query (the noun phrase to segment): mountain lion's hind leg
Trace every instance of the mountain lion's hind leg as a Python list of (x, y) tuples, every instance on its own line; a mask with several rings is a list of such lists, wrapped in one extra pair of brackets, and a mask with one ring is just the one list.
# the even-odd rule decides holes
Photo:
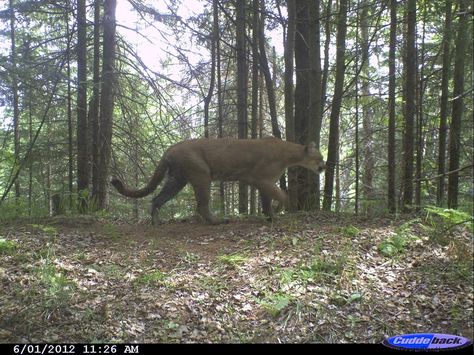
[(267, 220), (270, 221), (273, 219), (273, 211), (271, 203), (272, 201), (271, 197), (268, 196), (261, 192), (261, 195), (262, 211), (265, 216), (267, 216)]
[(270, 220), (273, 218), (272, 199), (277, 200), (281, 208), (288, 205), (288, 198), (287, 194), (273, 183), (269, 182), (262, 182), (255, 185), (260, 191), (262, 199), (262, 208), (263, 212), (268, 218)]
[(155, 225), (159, 224), (159, 209), (167, 202), (175, 196), (183, 189), (187, 182), (183, 177), (169, 175), (168, 178), (159, 194), (153, 198), (152, 203), (151, 214), (152, 220), (152, 224)]

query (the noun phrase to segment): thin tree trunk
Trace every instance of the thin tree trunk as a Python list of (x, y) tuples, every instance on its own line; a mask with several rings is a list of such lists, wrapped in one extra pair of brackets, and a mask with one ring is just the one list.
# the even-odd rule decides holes
[[(359, 81), (360, 73), (362, 69), (359, 72), (359, 45), (360, 37), (359, 33), (360, 29), (360, 22), (364, 22), (359, 18), (364, 16), (365, 7), (363, 7), (362, 14), (361, 16), (359, 10), (357, 15), (356, 30), (355, 61), (355, 66), (354, 70), (356, 74), (355, 81), (355, 198), (354, 211), (357, 216), (359, 212), (359, 187), (360, 175), (359, 136), (359, 126), (360, 122), (359, 115)], [(362, 61), (362, 65), (364, 65), (364, 61)]]
[[(217, 6), (213, 4), (213, 27), (211, 39), (211, 72), (209, 88), (207, 95), (204, 98), (204, 134), (205, 138), (209, 138), (209, 108), (212, 98), (214, 92), (216, 72), (216, 44), (219, 30), (218, 25), (218, 15)], [(212, 1), (218, 1), (214, 0)]]
[(437, 205), (442, 206), (444, 201), (445, 189), (445, 176), (444, 176), (446, 165), (446, 148), (447, 126), (448, 107), (449, 89), (450, 57), (451, 50), (450, 52), (452, 13), (452, 0), (446, 0), (446, 11), (444, 27), (443, 44), (443, 61), (442, 76), (441, 91), (440, 114), (438, 161), (438, 174), (440, 176), (437, 182)]
[(114, 102), (114, 89), (115, 77), (114, 73), (115, 67), (115, 41), (116, 23), (115, 18), (116, 0), (104, 0), (104, 7), (103, 30), (103, 56), (102, 79), (100, 110), (100, 133), (99, 131), (100, 148), (99, 162), (98, 197), (97, 204), (99, 208), (105, 208), (107, 204), (107, 193), (109, 166), (111, 153), (112, 126)]
[[(247, 114), (247, 97), (248, 69), (246, 45), (246, 0), (237, 0), (237, 13), (236, 45), (237, 65), (237, 99), (238, 139), (246, 139), (248, 135)], [(240, 181), (239, 184), (239, 213), (248, 213), (248, 186)]]
[(420, 67), (419, 78), (418, 83), (419, 81), (418, 89), (419, 91), (417, 96), (418, 100), (418, 108), (417, 121), (416, 134), (417, 138), (416, 151), (415, 181), (415, 203), (417, 211), (421, 206), (421, 189), (422, 167), (424, 140), (423, 129), (424, 122), (423, 115), (423, 106), (424, 86), (425, 80), (424, 76), (425, 56), (425, 43), (426, 21), (426, 9), (423, 4), (422, 22), (423, 22), (422, 29), (422, 37), (420, 54), (421, 62), (418, 66)]
[(101, 20), (100, 16), (101, 10), (100, 8), (101, 0), (94, 0), (94, 37), (93, 44), (94, 48), (93, 61), (93, 87), (90, 111), (90, 119), (92, 143), (91, 146), (92, 178), (92, 194), (94, 202), (92, 206), (97, 207), (98, 194), (99, 190), (99, 155), (100, 157), (99, 148), (99, 136), (100, 126), (99, 122), (100, 102), (100, 54), (100, 24)]
[(326, 103), (327, 87), (327, 83), (329, 72), (329, 51), (331, 35), (331, 25), (332, 21), (330, 20), (332, 8), (332, 0), (328, 0), (326, 9), (325, 14), (325, 33), (324, 56), (324, 61), (322, 73), (321, 96), (321, 117), (323, 117), (324, 108)]
[[(265, 11), (264, 4), (264, 0), (260, 0), (260, 7), (261, 17), (259, 25), (259, 39), (258, 37), (260, 67), (262, 72), (264, 76), (271, 121), (272, 133), (274, 137), (281, 139), (282, 135), (278, 123), (276, 104), (275, 86), (271, 75), (265, 45), (266, 44), (264, 30), (265, 19), (264, 15)], [(280, 187), (286, 191), (286, 183), (284, 175), (280, 179)]]
[[(295, 0), (287, 0), (288, 21), (287, 28), (287, 34), (284, 51), (285, 67), (284, 80), (285, 84), (284, 88), (285, 106), (285, 117), (286, 139), (291, 142), (295, 142), (294, 102), (294, 87), (293, 83), (294, 67), (295, 28)], [(295, 210), (297, 206), (297, 189), (296, 172), (295, 168), (288, 168), (288, 190), (290, 202), (290, 209)]]
[(259, 50), (260, 51), (259, 56), (261, 70), (264, 76), (267, 94), (269, 108), (271, 121), (272, 131), (274, 136), (281, 139), (281, 133), (278, 124), (277, 115), (275, 94), (274, 85), (271, 74), (268, 62), (265, 45), (266, 44), (264, 30), (265, 19), (264, 15), (265, 11), (264, 5), (264, 1), (260, 0), (261, 12), (261, 18), (259, 26), (259, 36), (258, 40)]
[[(373, 112), (370, 105), (363, 105), (362, 109), (363, 123), (362, 121), (363, 135), (363, 149), (364, 166), (362, 178), (363, 193), (367, 208), (366, 212), (370, 214), (371, 213), (370, 202), (374, 196), (373, 179), (375, 161), (373, 147), (372, 128)], [(362, 39), (361, 43), (362, 57), (361, 55), (363, 69), (361, 67), (362, 79), (361, 95), (367, 100), (370, 96), (370, 82), (369, 53), (369, 36), (368, 13), (369, 9), (367, 1), (362, 1), (361, 5), (363, 8), (361, 14), (361, 29)]]
[[(19, 168), (20, 160), (20, 144), (19, 121), (19, 104), (18, 81), (17, 55), (16, 42), (16, 30), (15, 26), (16, 20), (15, 15), (14, 0), (9, 0), (10, 20), (10, 40), (11, 60), (12, 72), (11, 71), (12, 80), (13, 114), (14, 142), (15, 169)], [(20, 182), (16, 178), (14, 186), (16, 199), (20, 198)]]
[(67, 41), (66, 54), (67, 87), (67, 114), (68, 136), (68, 176), (69, 208), (72, 209), (73, 207), (73, 191), (74, 171), (73, 148), (74, 139), (73, 134), (72, 102), (71, 81), (70, 52), (71, 53), (70, 39), (69, 16), (69, 11), (71, 11), (71, 5), (69, 0), (68, 0), (66, 4), (66, 12), (65, 21)]
[(88, 137), (87, 106), (87, 45), (86, 0), (78, 0), (77, 3), (77, 134), (77, 179), (78, 201), (78, 208), (79, 212), (85, 212), (87, 205), (87, 191), (89, 187), (89, 167), (88, 146), (89, 142)]
[(396, 74), (395, 62), (396, 56), (396, 45), (397, 41), (396, 37), (397, 19), (397, 0), (391, 0), (390, 11), (390, 38), (389, 61), (389, 107), (388, 142), (388, 208), (391, 213), (396, 213), (396, 185), (395, 177), (396, 171), (395, 148), (395, 135), (396, 121), (395, 102), (396, 98), (395, 96)]
[[(259, 0), (252, 0), (252, 11), (253, 9), (252, 20), (252, 93), (251, 130), (251, 138), (256, 139), (258, 134), (257, 130), (258, 120), (259, 80), (259, 50), (258, 44), (260, 27), (259, 26)], [(256, 189), (251, 186), (250, 199), (250, 214), (253, 215), (256, 213), (256, 206), (257, 202), (256, 195)]]
[[(309, 14), (308, 1), (302, 0), (297, 0), (295, 9), (296, 17), (295, 52), (296, 76), (295, 99), (295, 113), (294, 117), (295, 127), (295, 141), (302, 144), (307, 144), (309, 135), (309, 122), (310, 116), (309, 109), (310, 99), (309, 95), (310, 79), (309, 74), (310, 70), (309, 53), (308, 42), (309, 44)], [(307, 207), (306, 204), (309, 193), (309, 189), (306, 169), (299, 167), (295, 168), (296, 174), (297, 204), (297, 209), (303, 209)]]
[(405, 124), (403, 144), (404, 148), (404, 173), (403, 208), (404, 212), (409, 212), (413, 201), (413, 186), (414, 134), (414, 121), (416, 109), (415, 103), (416, 85), (416, 0), (408, 0), (406, 10), (406, 19), (407, 23), (406, 40), (405, 67), (405, 113)]
[(336, 60), (336, 71), (335, 86), (330, 119), (329, 144), (328, 151), (328, 156), (326, 165), (325, 184), (323, 205), (323, 209), (328, 211), (331, 210), (335, 168), (338, 163), (339, 137), (339, 117), (342, 100), (345, 69), (345, 42), (347, 30), (347, 16), (348, 4), (347, 0), (341, 0), (338, 18), (338, 29), (336, 41), (337, 45)]
[[(449, 161), (449, 170), (452, 171), (459, 169), (460, 144), (461, 132), (461, 126), (463, 111), (464, 83), (465, 61), (467, 42), (468, 19), (470, 15), (468, 11), (468, 0), (460, 0), (458, 14), (459, 12), (459, 19), (455, 50), (454, 80), (454, 84), (452, 104), (452, 119), (450, 128)], [(458, 195), (459, 173), (457, 172), (449, 175), (448, 182), (448, 208), (458, 208)]]
[[(309, 28), (309, 50), (308, 52), (310, 64), (310, 73), (309, 73), (311, 85), (309, 87), (309, 111), (311, 114), (309, 121), (309, 128), (308, 141), (304, 143), (315, 142), (317, 149), (320, 149), (320, 136), (322, 124), (322, 93), (321, 84), (322, 80), (321, 65), (320, 38), (320, 0), (308, 0)], [(320, 210), (320, 174), (307, 170), (306, 173), (309, 186), (309, 193), (306, 204), (311, 209)]]

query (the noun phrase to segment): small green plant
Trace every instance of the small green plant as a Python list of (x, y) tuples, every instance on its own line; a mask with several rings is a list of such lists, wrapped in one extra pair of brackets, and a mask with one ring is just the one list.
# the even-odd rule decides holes
[(268, 313), (273, 317), (278, 316), (282, 311), (288, 307), (292, 300), (292, 297), (286, 294), (282, 293), (273, 293), (268, 295), (264, 298), (257, 301), (265, 310)]
[(378, 249), (380, 253), (387, 257), (393, 257), (404, 252), (405, 250), (414, 240), (419, 239), (412, 231), (411, 227), (421, 221), (418, 219), (414, 219), (403, 224), (395, 230), (395, 235), (391, 236), (378, 244)]
[(198, 262), (200, 258), (199, 255), (192, 253), (186, 251), (182, 257), (181, 258), (182, 261), (188, 264), (192, 264)]
[(111, 223), (107, 223), (103, 225), (103, 233), (107, 236), (115, 240), (116, 239), (117, 239), (120, 237), (119, 230), (117, 226)]
[(10, 254), (14, 252), (18, 245), (16, 242), (2, 238), (0, 238), (0, 254)]
[(152, 272), (143, 274), (139, 276), (136, 280), (137, 283), (144, 284), (148, 284), (161, 283), (165, 281), (167, 279), (168, 275), (165, 273), (158, 270)]
[(223, 264), (231, 267), (236, 268), (241, 265), (247, 262), (248, 258), (240, 254), (236, 253), (235, 254), (231, 254), (219, 255), (217, 258), (218, 261)]
[(39, 224), (31, 224), (31, 226), (35, 228), (48, 235), (53, 236), (57, 235), (58, 232), (56, 227), (51, 226), (47, 226)]
[(52, 263), (50, 259), (44, 259), (42, 265), (35, 270), (40, 282), (42, 285), (45, 292), (41, 300), (41, 301), (46, 313), (50, 314), (51, 313), (65, 308), (69, 303), (75, 288), (75, 283), (72, 281), (67, 279), (63, 271), (59, 269)]
[(211, 276), (203, 276), (196, 279), (195, 283), (201, 288), (213, 293), (218, 293), (226, 289), (227, 287), (225, 283), (219, 278)]
[(354, 226), (350, 225), (349, 226), (341, 227), (339, 230), (340, 233), (346, 237), (352, 238), (356, 237), (360, 234), (360, 230)]
[(303, 264), (295, 268), (287, 268), (280, 271), (280, 284), (289, 284), (295, 282), (305, 285), (311, 282), (321, 281), (327, 277), (332, 277), (341, 274), (345, 266), (345, 256), (340, 256), (332, 258), (317, 255), (310, 264)]

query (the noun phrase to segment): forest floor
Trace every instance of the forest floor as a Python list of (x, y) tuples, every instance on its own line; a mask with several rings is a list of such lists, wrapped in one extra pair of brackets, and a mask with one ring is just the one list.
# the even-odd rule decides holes
[(319, 213), (311, 215), (281, 216), (272, 224), (257, 218), (234, 220), (224, 225), (210, 226), (191, 221), (167, 223), (155, 228), (144, 224), (133, 224), (94, 217), (63, 217), (13, 221), (0, 225), (0, 342), (307, 342), (358, 342), (379, 343), (387, 336), (420, 332), (450, 333), (473, 338), (473, 231), (460, 225), (444, 231), (420, 219), (358, 218), (353, 216)]

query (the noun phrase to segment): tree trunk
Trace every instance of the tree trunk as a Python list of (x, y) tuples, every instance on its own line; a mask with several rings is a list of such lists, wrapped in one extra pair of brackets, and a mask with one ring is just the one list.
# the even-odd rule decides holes
[[(258, 45), (260, 28), (259, 23), (259, 0), (253, 0), (252, 3), (252, 57), (252, 92), (251, 99), (252, 103), (251, 120), (251, 138), (256, 140), (257, 136), (258, 117), (259, 85), (259, 49)], [(253, 215), (256, 213), (257, 197), (255, 188), (251, 186), (250, 199), (250, 214)]]
[(67, 115), (68, 137), (68, 175), (69, 209), (73, 209), (73, 191), (74, 171), (73, 148), (74, 139), (73, 134), (72, 102), (71, 81), (71, 69), (70, 65), (71, 53), (71, 46), (70, 37), (71, 35), (69, 25), (69, 12), (71, 9), (71, 5), (69, 0), (66, 3), (65, 21), (67, 41), (66, 54), (67, 87)]
[[(238, 0), (236, 6), (237, 15), (236, 44), (237, 66), (237, 103), (238, 137), (240, 139), (246, 139), (248, 135), (247, 118), (247, 98), (248, 68), (246, 46), (246, 0)], [(240, 181), (239, 184), (239, 213), (248, 213), (248, 186)]]
[[(295, 31), (295, 4), (296, 0), (287, 0), (288, 22), (284, 52), (285, 68), (284, 78), (285, 116), (286, 139), (291, 142), (295, 142), (294, 102), (294, 87), (293, 83), (294, 67)], [(295, 210), (297, 206), (297, 192), (296, 169), (292, 167), (288, 169), (288, 190), (290, 202), (290, 209)]]
[[(213, 26), (219, 30), (215, 33), (216, 37), (216, 65), (217, 87), (217, 98), (218, 110), (217, 115), (218, 138), (223, 138), (223, 103), (222, 86), (221, 63), (220, 42), (219, 19), (218, 4), (218, 0), (213, 0), (213, 10), (214, 22)], [(221, 214), (225, 216), (225, 192), (224, 183), (220, 181), (219, 185), (220, 207)]]
[(101, 10), (100, 8), (101, 0), (94, 0), (94, 37), (93, 44), (94, 48), (93, 61), (93, 87), (89, 121), (91, 126), (91, 136), (92, 140), (91, 149), (92, 175), (92, 192), (93, 200), (96, 201), (92, 206), (96, 207), (98, 198), (99, 186), (99, 137), (100, 126), (99, 122), (100, 102), (100, 88), (101, 84), (100, 79), (100, 26), (101, 19), (100, 16)]
[[(282, 136), (278, 123), (277, 111), (276, 106), (276, 100), (274, 80), (272, 78), (268, 62), (265, 45), (266, 43), (264, 31), (265, 18), (264, 16), (265, 10), (264, 5), (264, 1), (262, 0), (260, 1), (261, 11), (261, 17), (259, 25), (259, 36), (258, 40), (259, 50), (259, 57), (260, 67), (262, 72), (264, 76), (267, 94), (268, 104), (270, 112), (271, 123), (272, 131), (273, 136), (280, 139), (282, 138)], [(284, 190), (286, 190), (286, 182), (283, 174), (280, 178), (280, 187)]]
[[(309, 18), (309, 49), (310, 73), (309, 73), (311, 85), (309, 87), (309, 111), (311, 114), (309, 121), (309, 129), (308, 140), (306, 144), (310, 142), (315, 142), (317, 149), (320, 149), (320, 135), (322, 124), (322, 93), (321, 82), (322, 78), (321, 67), (320, 36), (320, 0), (308, 0)], [(306, 170), (308, 185), (309, 183), (309, 194), (307, 198), (306, 204), (308, 208), (320, 210), (320, 175), (311, 171)]]
[(388, 142), (388, 208), (391, 213), (396, 213), (396, 185), (395, 177), (396, 171), (395, 148), (395, 135), (396, 123), (395, 100), (396, 70), (395, 66), (396, 48), (397, 6), (397, 0), (391, 0), (390, 11), (390, 38), (389, 61), (389, 101), (388, 105), (389, 107)]
[[(15, 165), (14, 169), (19, 169), (20, 161), (20, 145), (19, 122), (19, 104), (18, 81), (17, 55), (16, 44), (16, 36), (15, 21), (16, 23), (14, 4), (14, 0), (9, 0), (10, 20), (10, 36), (11, 62), (12, 70), (11, 74), (12, 78), (13, 113), (14, 144), (14, 151)], [(16, 199), (20, 198), (20, 184), (17, 178), (14, 185)]]
[[(463, 111), (464, 83), (465, 61), (467, 42), (468, 19), (470, 15), (468, 11), (468, 0), (460, 0), (458, 14), (459, 12), (459, 18), (457, 35), (455, 48), (454, 83), (452, 106), (452, 119), (450, 128), (449, 145), (449, 170), (452, 171), (459, 169), (460, 141), (461, 133), (461, 126)], [(458, 208), (458, 195), (459, 171), (449, 175), (448, 182), (448, 208)]]
[[(218, 26), (218, 15), (217, 6), (213, 4), (213, 29), (211, 39), (211, 72), (209, 88), (207, 95), (204, 98), (204, 134), (205, 138), (209, 138), (209, 108), (212, 98), (214, 92), (216, 72), (216, 44), (218, 36), (219, 27)], [(214, 2), (218, 0), (213, 0)]]
[(449, 87), (450, 59), (451, 26), (452, 20), (452, 0), (446, 0), (446, 11), (444, 27), (443, 44), (443, 60), (441, 90), (440, 115), (439, 137), (438, 154), (438, 174), (440, 176), (437, 182), (437, 205), (442, 207), (445, 193), (445, 176), (444, 176), (446, 165), (446, 148), (447, 126)]
[(89, 142), (88, 137), (87, 106), (87, 45), (86, 0), (78, 0), (77, 5), (77, 135), (77, 179), (78, 201), (78, 209), (80, 213), (85, 212), (87, 205), (87, 193), (89, 186), (89, 167), (88, 146)]
[[(309, 110), (310, 98), (309, 93), (310, 89), (310, 79), (309, 74), (310, 70), (309, 53), (309, 24), (310, 20), (309, 15), (308, 1), (304, 0), (297, 0), (295, 8), (296, 18), (295, 51), (296, 77), (295, 98), (294, 102), (295, 106), (295, 113), (294, 117), (295, 127), (295, 141), (299, 143), (304, 144), (308, 142), (309, 135)], [(306, 208), (306, 204), (309, 193), (309, 189), (306, 169), (299, 167), (295, 168), (296, 173), (297, 209), (302, 209)]]
[(404, 86), (406, 104), (405, 105), (405, 125), (403, 141), (404, 151), (404, 173), (403, 208), (404, 212), (410, 212), (413, 201), (413, 187), (414, 133), (414, 122), (416, 106), (415, 105), (416, 83), (416, 0), (407, 0), (406, 17), (407, 24), (406, 39), (405, 68), (405, 88)]
[(321, 117), (323, 117), (324, 108), (326, 103), (327, 87), (327, 83), (329, 72), (329, 51), (331, 35), (331, 22), (332, 0), (328, 0), (326, 9), (325, 14), (325, 33), (324, 56), (324, 61), (322, 73), (321, 96)]
[(104, 6), (103, 29), (103, 57), (101, 94), (100, 107), (99, 156), (98, 197), (97, 202), (98, 208), (102, 209), (106, 207), (107, 203), (108, 179), (109, 167), (111, 152), (112, 126), (114, 102), (114, 89), (115, 77), (114, 73), (115, 65), (115, 41), (116, 23), (115, 18), (116, 0), (104, 0)]
[(323, 209), (328, 211), (331, 210), (335, 168), (338, 163), (339, 139), (339, 117), (342, 100), (345, 69), (345, 42), (347, 30), (347, 10), (348, 4), (347, 0), (341, 0), (338, 18), (338, 28), (336, 41), (337, 45), (336, 60), (336, 69), (335, 86), (332, 104), (332, 108), (330, 118), (329, 143), (328, 152), (328, 156), (326, 165), (325, 184), (323, 205)]
[[(375, 161), (373, 147), (372, 129), (373, 111), (369, 104), (362, 105), (363, 151), (364, 167), (362, 177), (362, 189), (367, 208), (366, 212), (370, 214), (371, 212), (371, 201), (374, 197), (373, 178)], [(361, 5), (363, 8), (361, 12), (361, 33), (362, 37), (361, 46), (361, 54), (362, 66), (361, 70), (362, 78), (361, 94), (364, 99), (366, 103), (370, 96), (370, 84), (369, 41), (368, 30), (369, 32), (368, 16), (369, 9), (367, 1), (362, 1)]]
[(425, 5), (422, 4), (422, 34), (420, 56), (421, 59), (419, 76), (418, 81), (418, 96), (417, 94), (418, 102), (417, 118), (416, 135), (416, 148), (415, 185), (415, 201), (416, 209), (419, 210), (421, 205), (421, 190), (422, 170), (422, 166), (424, 145), (423, 124), (424, 126), (423, 111), (423, 102), (425, 83), (424, 73), (425, 59), (425, 46), (426, 24), (426, 10)]

